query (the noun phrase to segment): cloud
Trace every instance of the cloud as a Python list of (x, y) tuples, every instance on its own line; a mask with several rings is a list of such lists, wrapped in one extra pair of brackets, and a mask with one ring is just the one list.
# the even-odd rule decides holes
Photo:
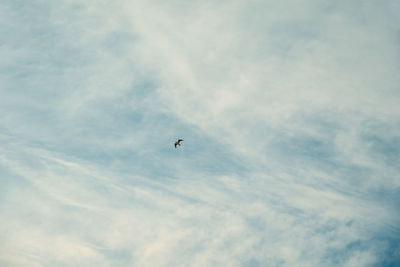
[[(2, 33), (8, 36), (1, 44), (0, 112), (5, 115), (0, 118), (0, 216), (5, 219), (0, 224), (0, 262), (6, 265), (34, 265), (179, 266), (291, 266), (295, 265), (332, 266), (395, 265), (399, 260), (399, 168), (398, 71), (399, 67), (397, 2), (393, 1), (377, 4), (369, 1), (337, 2), (300, 1), (280, 3), (268, 1), (193, 1), (147, 1), (77, 1), (44, 2), (5, 1), (0, 6)], [(174, 150), (173, 143), (179, 137), (186, 139), (182, 147)]]

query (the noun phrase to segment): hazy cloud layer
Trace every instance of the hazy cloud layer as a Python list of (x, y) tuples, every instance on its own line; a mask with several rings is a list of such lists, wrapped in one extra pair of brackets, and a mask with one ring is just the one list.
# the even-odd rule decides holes
[[(396, 1), (375, 2), (371, 1), (148, 1), (7, 1), (0, 2), (0, 114), (0, 265), (17, 266), (393, 266), (400, 264), (400, 107), (400, 46), (400, 4)], [(173, 142), (182, 136), (185, 140), (179, 149), (173, 149)]]

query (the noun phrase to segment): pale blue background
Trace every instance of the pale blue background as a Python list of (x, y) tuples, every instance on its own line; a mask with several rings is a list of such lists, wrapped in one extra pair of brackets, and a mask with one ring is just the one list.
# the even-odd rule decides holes
[[(400, 266), (400, 25), (398, 1), (188, 1), (2, 0), (0, 7), (0, 266)], [(184, 138), (181, 148), (174, 149), (173, 144), (177, 138)]]

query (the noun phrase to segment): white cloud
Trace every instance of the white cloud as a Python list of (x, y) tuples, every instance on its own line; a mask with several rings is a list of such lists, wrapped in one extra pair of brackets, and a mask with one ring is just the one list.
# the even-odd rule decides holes
[[(314, 1), (279, 2), (265, 1), (171, 1), (167, 3), (160, 1), (77, 1), (45, 2), (27, 5), (25, 18), (11, 2), (0, 5), (10, 38), (4, 42), (1, 93), (0, 143), (1, 206), (0, 241), (0, 262), (11, 265), (77, 265), (229, 266), (358, 265), (379, 264), (398, 251), (398, 207), (392, 203), (399, 188), (397, 160), (399, 151), (398, 107), (399, 61), (397, 32), (399, 21), (394, 11), (398, 5), (395, 1), (377, 4), (366, 1), (325, 3)], [(174, 150), (169, 142), (185, 133), (183, 148)]]

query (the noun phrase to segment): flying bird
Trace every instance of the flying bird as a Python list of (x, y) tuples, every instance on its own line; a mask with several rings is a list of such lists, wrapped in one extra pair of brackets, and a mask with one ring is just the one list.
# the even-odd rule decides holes
[(175, 143), (174, 145), (176, 149), (177, 146), (181, 146), (180, 142), (185, 140), (181, 139), (178, 139)]

